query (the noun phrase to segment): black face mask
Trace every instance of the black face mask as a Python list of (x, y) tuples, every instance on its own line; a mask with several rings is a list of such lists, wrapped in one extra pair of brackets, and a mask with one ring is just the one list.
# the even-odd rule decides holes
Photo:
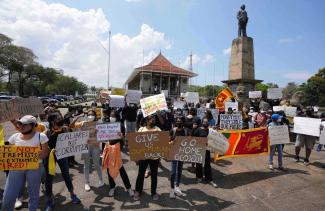
[(155, 123), (150, 122), (149, 125), (152, 129), (155, 125)]
[(176, 123), (175, 125), (177, 126), (175, 127), (182, 128), (184, 124), (182, 123)]
[(103, 120), (103, 122), (110, 122), (110, 117), (104, 117)]
[(62, 127), (64, 124), (64, 120), (63, 119), (57, 122), (56, 123), (57, 126)]
[(209, 124), (203, 124), (201, 125), (205, 128), (208, 128), (209, 126)]
[(20, 132), (24, 135), (27, 135), (32, 133), (34, 129), (33, 127), (32, 129), (29, 129), (31, 130), (24, 132)]

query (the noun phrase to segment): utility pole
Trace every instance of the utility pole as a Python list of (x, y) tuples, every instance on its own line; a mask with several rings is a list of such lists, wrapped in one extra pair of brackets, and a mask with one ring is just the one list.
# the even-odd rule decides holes
[(108, 52), (108, 71), (107, 69), (108, 79), (107, 77), (108, 81), (107, 83), (108, 85), (108, 91), (110, 89), (110, 85), (109, 81), (110, 77), (109, 78), (110, 66), (110, 58), (111, 46), (111, 42), (110, 44), (111, 40), (111, 31), (109, 31), (109, 38), (108, 49), (109, 47)]

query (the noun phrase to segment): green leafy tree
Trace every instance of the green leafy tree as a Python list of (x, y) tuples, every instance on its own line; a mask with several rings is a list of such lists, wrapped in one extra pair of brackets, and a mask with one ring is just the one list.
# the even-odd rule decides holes
[(304, 104), (306, 105), (310, 105), (315, 106), (313, 105), (325, 106), (325, 68), (321, 68), (315, 75), (310, 77), (307, 81), (307, 82), (301, 85), (303, 92), (304, 90), (305, 96), (305, 100)]

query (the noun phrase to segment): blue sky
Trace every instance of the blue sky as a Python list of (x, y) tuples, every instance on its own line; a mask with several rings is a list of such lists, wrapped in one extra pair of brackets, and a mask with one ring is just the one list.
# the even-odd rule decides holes
[[(176, 65), (180, 65), (191, 52), (199, 56), (201, 60), (195, 63), (194, 70), (200, 75), (191, 82), (202, 85), (214, 83), (221, 84), (220, 80), (227, 79), (228, 73), (229, 54), (224, 53), (230, 47), (232, 41), (237, 35), (237, 25), (236, 14), (241, 4), (246, 4), (249, 20), (247, 32), (254, 40), (255, 68), (256, 78), (269, 82), (273, 82), (283, 86), (292, 81), (299, 83), (305, 81), (308, 76), (315, 74), (318, 69), (325, 66), (325, 11), (325, 0), (246, 0), (242, 1), (234, 0), (229, 1), (225, 0), (103, 0), (46, 0), (47, 4), (60, 3), (70, 8), (75, 8), (82, 11), (101, 8), (110, 25), (112, 35), (119, 33), (131, 37), (136, 36), (139, 32), (142, 25), (146, 24), (164, 35), (169, 42), (170, 46), (157, 46), (144, 51), (146, 55), (153, 50), (157, 54), (162, 47), (162, 53)], [(206, 54), (212, 55), (214, 59), (209, 62), (203, 62)], [(107, 30), (99, 35), (104, 39), (107, 34)]]

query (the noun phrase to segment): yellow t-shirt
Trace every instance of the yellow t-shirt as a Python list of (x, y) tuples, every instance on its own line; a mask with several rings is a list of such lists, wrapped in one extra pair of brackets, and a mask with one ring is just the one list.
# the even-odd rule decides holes
[(0, 123), (0, 146), (3, 145), (4, 145), (4, 129), (2, 125)]
[(37, 123), (37, 125), (34, 130), (37, 132), (42, 133), (44, 133), (46, 130), (46, 126), (45, 125), (41, 123)]

